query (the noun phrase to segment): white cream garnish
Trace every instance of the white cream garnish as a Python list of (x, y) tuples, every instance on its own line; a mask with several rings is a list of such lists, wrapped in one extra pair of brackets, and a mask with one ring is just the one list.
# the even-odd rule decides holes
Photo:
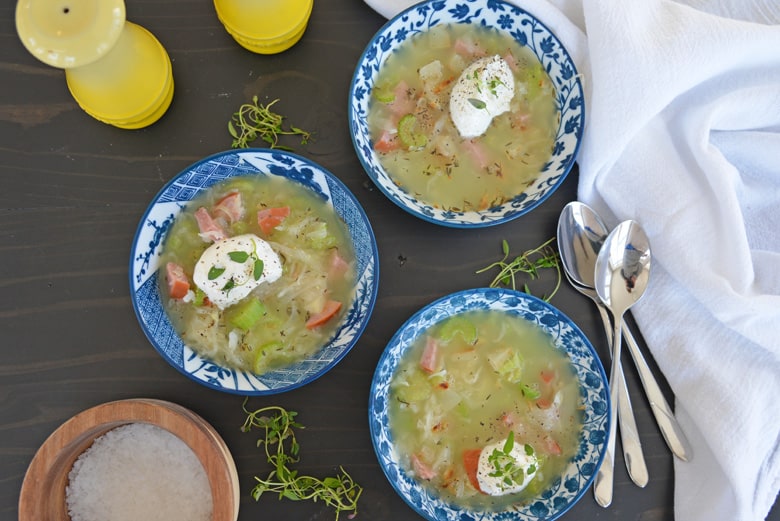
[(533, 450), (526, 451), (526, 445), (519, 443), (514, 443), (511, 449), (504, 459), (504, 465), (508, 460), (522, 470), (522, 483), (518, 478), (517, 482), (505, 483), (503, 475), (492, 476), (489, 474), (496, 474), (496, 469), (494, 463), (490, 461), (491, 456), (495, 450), (502, 453), (507, 440), (504, 440), (484, 447), (480, 454), (477, 473), (477, 479), (482, 492), (489, 495), (498, 496), (520, 492), (528, 485), (535, 475), (538, 469), (538, 460)]
[[(253, 234), (246, 234), (217, 241), (204, 251), (194, 268), (193, 279), (196, 286), (202, 290), (208, 299), (220, 309), (224, 309), (239, 302), (260, 284), (273, 282), (282, 275), (282, 267), (280, 258), (267, 242)], [(255, 267), (258, 261), (262, 261), (263, 267), (261, 275), (255, 280)]]
[(453, 87), (450, 98), (450, 113), (453, 121), (461, 137), (468, 138), (480, 136), (486, 131), (495, 117), (509, 110), (511, 101), (514, 96), (515, 88), (513, 74), (507, 62), (498, 55), (481, 58), (466, 67)]

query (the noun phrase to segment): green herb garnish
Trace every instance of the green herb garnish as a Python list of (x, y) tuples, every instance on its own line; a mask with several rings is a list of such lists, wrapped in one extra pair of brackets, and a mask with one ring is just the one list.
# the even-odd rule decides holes
[(523, 395), (526, 399), (532, 400), (536, 400), (541, 396), (541, 392), (538, 388), (538, 385), (520, 384), (521, 391)]
[(255, 478), (257, 482), (251, 493), (256, 502), (265, 492), (275, 492), (279, 494), (279, 499), (323, 501), (327, 505), (335, 509), (336, 521), (342, 512), (351, 512), (347, 518), (353, 519), (357, 512), (357, 502), (363, 490), (341, 466), (336, 476), (322, 479), (300, 474), (289, 466), (298, 462), (300, 447), (293, 429), (305, 427), (294, 420), (298, 413), (276, 406), (268, 406), (251, 412), (246, 407), (247, 399), (244, 399), (243, 409), (247, 416), (241, 430), (248, 433), (253, 427), (264, 430), (264, 437), (258, 439), (258, 446), (263, 445), (268, 463), (274, 468), (265, 479)]
[[(514, 432), (510, 431), (506, 441), (501, 449), (494, 449), (488, 457), (488, 461), (493, 465), (494, 471), (489, 474), (489, 476), (499, 478), (503, 488), (507, 488), (523, 484), (525, 477), (525, 471), (517, 462), (511, 453), (514, 447)], [(528, 444), (524, 444), (524, 450), (526, 455), (533, 456), (535, 450)], [(535, 473), (536, 469), (535, 465), (530, 465), (528, 469), (529, 474)]]
[[(555, 268), (557, 275), (556, 284), (550, 295), (542, 296), (543, 300), (549, 302), (556, 293), (560, 287), (562, 278), (559, 254), (552, 245), (555, 238), (551, 238), (536, 248), (524, 252), (509, 261), (509, 246), (506, 240), (502, 241), (503, 258), (499, 261), (495, 262), (484, 268), (480, 269), (475, 273), (482, 273), (498, 267), (499, 272), (489, 286), (493, 288), (503, 285), (517, 289), (516, 275), (523, 273), (529, 276), (532, 281), (540, 278), (540, 270), (547, 268)], [(532, 294), (527, 283), (522, 285), (525, 293)]]
[[(254, 261), (252, 275), (255, 281), (259, 280), (262, 275), (264, 267), (263, 261), (257, 256), (256, 249), (256, 245), (253, 241), (253, 250), (251, 253), (239, 250), (228, 252), (228, 257), (234, 262), (242, 264), (251, 259)], [(208, 280), (214, 280), (225, 272), (226, 268), (212, 266), (208, 273)], [(231, 277), (221, 289), (224, 291), (228, 291), (236, 286), (235, 280)]]
[(242, 263), (246, 262), (250, 255), (249, 253), (242, 251), (233, 251), (228, 253), (229, 258), (233, 261), (238, 263)]
[(467, 101), (473, 106), (477, 109), (482, 110), (480, 109), (485, 109), (487, 106), (485, 102), (479, 99), (475, 98), (468, 98)]
[(305, 145), (311, 137), (311, 133), (293, 126), (288, 129), (283, 128), (284, 117), (272, 111), (271, 107), (280, 100), (274, 100), (266, 105), (258, 104), (258, 96), (253, 96), (252, 103), (242, 104), (238, 111), (234, 113), (228, 124), (229, 133), (233, 137), (232, 148), (248, 148), (253, 141), (259, 137), (268, 144), (270, 148), (292, 151), (290, 147), (282, 146), (278, 144), (279, 137), (283, 135), (295, 135), (301, 137), (301, 144)]
[(225, 268), (219, 268), (215, 266), (212, 266), (209, 271), (207, 276), (209, 280), (213, 280), (219, 277), (225, 270)]

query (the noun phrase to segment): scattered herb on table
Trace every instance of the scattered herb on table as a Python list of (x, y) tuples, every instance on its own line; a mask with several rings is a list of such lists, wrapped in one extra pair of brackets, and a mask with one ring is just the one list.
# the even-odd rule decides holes
[(280, 100), (278, 98), (265, 105), (258, 104), (258, 97), (254, 96), (251, 103), (242, 104), (238, 111), (234, 113), (228, 124), (228, 130), (233, 139), (232, 148), (248, 148), (253, 141), (259, 137), (268, 144), (270, 148), (292, 151), (290, 147), (278, 145), (279, 137), (283, 135), (293, 135), (301, 137), (301, 144), (306, 145), (312, 134), (294, 126), (283, 128), (284, 117), (272, 111), (271, 107)]
[(357, 513), (357, 502), (363, 490), (341, 466), (336, 476), (322, 479), (298, 474), (291, 466), (299, 461), (299, 453), (300, 447), (295, 435), (295, 429), (305, 428), (295, 420), (297, 413), (278, 406), (270, 406), (251, 411), (247, 409), (245, 399), (243, 408), (248, 417), (240, 430), (248, 432), (255, 428), (264, 430), (264, 436), (258, 439), (258, 446), (263, 445), (268, 463), (274, 468), (265, 479), (256, 478), (257, 484), (252, 490), (252, 497), (257, 501), (265, 492), (275, 492), (279, 494), (279, 499), (323, 501), (327, 505), (335, 509), (336, 521), (342, 512), (351, 512), (347, 518), (352, 519)]
[[(557, 292), (561, 284), (562, 275), (559, 255), (552, 244), (556, 238), (551, 238), (541, 245), (533, 249), (526, 251), (510, 260), (510, 252), (508, 242), (503, 239), (502, 244), (503, 258), (499, 261), (493, 263), (488, 266), (477, 271), (478, 274), (494, 269), (499, 269), (498, 273), (490, 284), (492, 288), (502, 285), (517, 289), (517, 274), (525, 274), (532, 280), (540, 279), (540, 269), (554, 268), (557, 274), (556, 285), (550, 294), (544, 296), (543, 300), (549, 302)], [(528, 284), (524, 282), (522, 291), (531, 294)]]

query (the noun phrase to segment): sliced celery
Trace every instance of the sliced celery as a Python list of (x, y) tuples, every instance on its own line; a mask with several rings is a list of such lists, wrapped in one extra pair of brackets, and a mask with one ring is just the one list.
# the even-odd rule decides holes
[(258, 299), (254, 298), (250, 298), (233, 307), (226, 314), (226, 318), (229, 324), (235, 327), (246, 331), (250, 330), (265, 313), (266, 309), (263, 303)]
[(417, 131), (417, 119), (415, 115), (411, 114), (407, 114), (401, 118), (398, 124), (398, 137), (403, 145), (408, 148), (421, 148), (425, 146), (428, 141), (425, 135)]
[(456, 335), (460, 335), (467, 344), (474, 344), (477, 339), (477, 331), (476, 327), (472, 321), (462, 316), (455, 316), (448, 319), (440, 328), (438, 338), (445, 342), (450, 342)]

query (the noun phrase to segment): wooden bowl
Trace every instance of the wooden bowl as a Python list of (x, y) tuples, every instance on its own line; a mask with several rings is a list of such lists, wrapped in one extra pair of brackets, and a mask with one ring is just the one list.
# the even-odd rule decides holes
[(36, 453), (26, 473), (22, 486), (19, 503), (19, 521), (70, 521), (65, 498), (65, 490), (73, 463), (92, 443), (96, 438), (117, 427), (131, 423), (147, 423), (163, 428), (178, 437), (192, 449), (203, 466), (209, 481), (213, 503), (212, 521), (237, 521), (239, 506), (239, 487), (237, 471), (232, 456), (219, 434), (202, 418), (186, 408), (170, 402), (153, 399), (128, 399), (101, 404), (77, 414), (54, 431)]

